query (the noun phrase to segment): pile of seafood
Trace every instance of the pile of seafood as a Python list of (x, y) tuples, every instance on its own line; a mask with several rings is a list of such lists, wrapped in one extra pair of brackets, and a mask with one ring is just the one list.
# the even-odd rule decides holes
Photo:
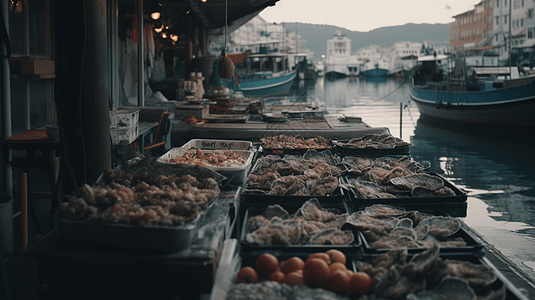
[(321, 288), (315, 288), (302, 284), (296, 286), (292, 286), (284, 283), (282, 284), (275, 281), (264, 281), (257, 283), (241, 283), (232, 285), (227, 294), (226, 300), (264, 300), (268, 299), (279, 300), (348, 300), (351, 298), (347, 295), (343, 295)]
[(354, 228), (361, 231), (372, 248), (390, 249), (406, 247), (411, 248), (429, 248), (436, 244), (442, 247), (462, 247), (468, 245), (462, 237), (454, 236), (461, 228), (461, 224), (459, 220), (455, 218), (429, 215), (418, 211), (406, 211), (402, 209), (384, 205), (376, 204), (361, 211), (355, 212), (349, 215), (343, 228)]
[(320, 153), (314, 150), (309, 150), (303, 156), (282, 158), (276, 155), (268, 155), (260, 158), (257, 162), (256, 166), (248, 176), (248, 185), (245, 193), (275, 195), (308, 196), (324, 196), (329, 195), (336, 191), (339, 185), (338, 178), (342, 173), (342, 169), (337, 165), (335, 160), (331, 154)]
[(354, 138), (347, 142), (337, 142), (338, 147), (339, 146), (351, 148), (356, 148), (363, 149), (361, 148), (384, 149), (390, 149), (404, 147), (410, 147), (410, 143), (408, 143), (399, 138), (393, 136), (389, 134), (383, 133), (385, 134), (368, 134), (362, 137)]
[(153, 161), (151, 169), (134, 171), (126, 169), (120, 170), (106, 169), (102, 181), (93, 186), (85, 184), (76, 190), (67, 201), (61, 203), (58, 212), (58, 216), (70, 220), (98, 221), (108, 223), (117, 223), (135, 225), (184, 225), (196, 219), (202, 209), (206, 208), (220, 193), (219, 184), (216, 177), (205, 176), (207, 171), (201, 171), (195, 176), (195, 170), (189, 170), (194, 174), (167, 173)]
[(204, 152), (198, 148), (191, 148), (185, 152), (180, 156), (175, 157), (170, 159), (169, 162), (180, 164), (193, 164), (201, 166), (226, 167), (241, 167), (245, 165), (247, 159), (243, 156), (232, 150), (211, 150), (211, 152)]
[(248, 243), (258, 245), (346, 245), (350, 244), (355, 240), (351, 230), (341, 230), (342, 225), (344, 224), (348, 215), (347, 213), (335, 210), (326, 209), (322, 207), (316, 198), (312, 198), (306, 202), (292, 215), (278, 204), (268, 206), (262, 214), (249, 217), (246, 222), (248, 232), (245, 237)]
[(439, 257), (439, 246), (435, 243), (427, 250), (414, 256), (408, 260), (407, 248), (399, 248), (380, 255), (368, 261), (357, 261), (357, 270), (367, 272), (373, 279), (373, 287), (374, 295), (369, 299), (407, 299), (416, 300), (439, 299), (505, 299), (507, 290), (505, 284), (499, 280), (494, 270), (486, 265), (465, 260), (448, 259)]
[(357, 177), (348, 177), (348, 181), (346, 187), (354, 191), (357, 198), (364, 199), (391, 198), (416, 197), (430, 197), (453, 196), (457, 195), (452, 189), (444, 184), (444, 180), (438, 176), (425, 173), (425, 167), (406, 156), (400, 158), (390, 157), (380, 157), (376, 158), (368, 157), (355, 157), (345, 156), (342, 161), (349, 169), (348, 173)]
[(271, 149), (330, 149), (334, 146), (331, 141), (323, 137), (319, 136), (311, 138), (303, 138), (298, 135), (296, 136), (287, 136), (280, 134), (282, 135), (266, 137), (260, 139), (264, 148)]

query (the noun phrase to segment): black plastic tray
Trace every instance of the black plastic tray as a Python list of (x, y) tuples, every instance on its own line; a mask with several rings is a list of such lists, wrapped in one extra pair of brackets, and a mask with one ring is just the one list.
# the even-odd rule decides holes
[[(402, 208), (408, 211), (415, 210), (425, 213), (438, 216), (463, 217), (467, 217), (467, 201), (463, 202), (424, 203), (407, 202), (407, 203), (399, 202), (392, 206)], [(361, 210), (365, 209), (366, 207), (371, 206), (376, 203), (369, 203), (358, 205), (354, 205), (354, 201), (348, 204), (351, 213)]]
[[(440, 247), (440, 254), (447, 253), (470, 254), (474, 255), (483, 256), (484, 254), (484, 248), (483, 244), (461, 227), (457, 233), (452, 236), (452, 238), (462, 238), (467, 244), (466, 246), (458, 247)], [(363, 248), (365, 254), (380, 254), (388, 252), (393, 249), (385, 248), (375, 248), (371, 247), (369, 242), (366, 238), (363, 233), (359, 231), (360, 238), (362, 242)], [(409, 253), (419, 253), (424, 251), (429, 248), (423, 247), (417, 248), (407, 248)]]
[[(480, 265), (484, 265), (490, 268), (494, 271), (497, 276), (497, 279), (493, 285), (493, 287), (497, 289), (502, 287), (504, 284), (506, 287), (506, 291), (505, 300), (528, 300), (528, 298), (521, 293), (519, 289), (510, 282), (488, 259), (484, 257), (476, 256), (468, 254), (458, 253), (450, 253), (444, 254), (441, 252), (439, 257), (443, 260), (450, 260), (467, 261), (476, 264)], [(352, 259), (352, 267), (355, 271), (359, 271), (357, 265), (357, 261), (363, 261), (365, 262), (376, 257), (378, 255), (363, 255), (363, 256)], [(407, 261), (415, 255), (409, 253), (407, 257)]]
[(410, 155), (410, 146), (397, 147), (393, 148), (378, 149), (374, 148), (358, 148), (345, 146), (341, 145), (341, 141), (332, 141), (335, 146), (335, 151), (339, 154), (343, 156), (379, 156), (402, 155)]
[(322, 203), (328, 203), (341, 204), (347, 202), (347, 196), (344, 190), (340, 187), (338, 187), (333, 194), (322, 196), (310, 195), (302, 196), (280, 195), (266, 195), (262, 194), (250, 193), (245, 189), (242, 200), (244, 204), (266, 203), (273, 204), (296, 203), (303, 203), (312, 198), (316, 198)]
[(60, 218), (58, 218), (58, 229), (60, 241), (67, 244), (76, 245), (83, 245), (88, 247), (106, 250), (113, 250), (140, 253), (150, 253), (165, 254), (174, 253), (189, 248), (193, 239), (197, 232), (202, 215), (201, 214), (194, 221), (182, 226), (142, 226), (96, 222), (84, 221), (76, 221)]
[[(455, 196), (427, 197), (417, 197), (395, 198), (387, 198), (369, 199), (357, 198), (356, 193), (352, 187), (348, 193), (350, 204), (350, 210), (359, 210), (360, 207), (365, 207), (374, 204), (383, 204), (395, 206), (400, 206), (403, 204), (411, 203), (418, 204), (439, 203), (443, 203), (466, 202), (467, 198), (467, 193), (461, 190), (442, 176), (436, 173), (429, 173), (429, 175), (433, 175), (441, 178), (444, 182), (444, 186), (451, 188), (455, 192)], [(347, 183), (350, 176), (344, 176), (340, 178)]]
[(331, 150), (331, 151), (335, 149), (335, 145), (333, 141), (329, 140), (331, 146), (326, 148), (320, 148), (316, 149), (312, 148), (300, 148), (296, 149), (284, 148), (269, 148), (265, 147), (262, 143), (260, 150), (263, 155), (301, 155), (305, 154), (308, 150), (315, 150), (320, 151)]
[[(330, 249), (336, 249), (343, 250), (348, 255), (355, 255), (356, 253), (361, 251), (362, 244), (360, 235), (358, 230), (352, 229), (355, 239), (353, 243), (348, 245), (256, 245), (248, 243), (245, 238), (249, 231), (246, 225), (249, 217), (262, 214), (264, 211), (270, 204), (265, 204), (261, 205), (255, 205), (244, 208), (243, 217), (241, 220), (241, 226), (239, 232), (239, 241), (242, 250), (247, 251), (272, 252), (273, 251), (285, 252), (302, 253), (324, 252)], [(292, 215), (303, 205), (301, 204), (294, 203), (290, 204), (278, 204), (281, 206)], [(337, 205), (331, 204), (325, 204), (321, 203), (322, 207), (328, 209), (336, 209), (340, 210), (344, 213), (347, 212), (347, 207), (342, 204)]]

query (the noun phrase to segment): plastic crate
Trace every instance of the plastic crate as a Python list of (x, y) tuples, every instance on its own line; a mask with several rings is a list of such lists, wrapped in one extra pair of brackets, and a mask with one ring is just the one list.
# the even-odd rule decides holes
[(137, 125), (139, 121), (139, 114), (140, 110), (138, 109), (136, 110), (113, 110), (109, 112), (110, 124), (110, 128), (118, 128), (133, 127)]
[(132, 127), (122, 128), (114, 128), (110, 129), (110, 132), (113, 144), (129, 144), (136, 140), (139, 134), (138, 133), (138, 126), (136, 123), (136, 125)]

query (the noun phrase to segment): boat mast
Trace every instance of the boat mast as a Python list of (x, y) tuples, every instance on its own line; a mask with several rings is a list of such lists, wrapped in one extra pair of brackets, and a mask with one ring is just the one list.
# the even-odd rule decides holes
[(512, 5), (511, 7), (512, 0), (509, 0), (509, 42), (509, 51), (508, 49), (509, 55), (509, 79), (511, 79), (511, 74), (512, 54), (511, 52), (512, 36), (511, 26), (512, 22), (511, 18), (512, 16)]

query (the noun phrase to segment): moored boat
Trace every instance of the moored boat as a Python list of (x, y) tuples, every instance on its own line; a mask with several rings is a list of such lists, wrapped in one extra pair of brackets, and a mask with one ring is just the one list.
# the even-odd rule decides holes
[(421, 114), (427, 117), (463, 124), (482, 124), (506, 126), (535, 126), (535, 119), (533, 115), (535, 108), (535, 75), (521, 75), (523, 70), (516, 67), (464, 67), (462, 61), (457, 60), (456, 65), (448, 76), (444, 76), (443, 68), (449, 60), (448, 56), (440, 55), (438, 56), (426, 56), (419, 59), (420, 63), (410, 81), (410, 97), (416, 104)]
[(327, 40), (327, 54), (325, 60), (325, 66), (324, 73), (327, 78), (333, 78), (354, 77), (359, 75), (360, 69), (360, 62), (357, 55), (351, 55), (351, 40), (344, 35), (339, 31), (337, 31), (332, 39)]
[(289, 92), (294, 82), (297, 75), (297, 69), (295, 64), (292, 60), (293, 57), (289, 54), (277, 52), (264, 53), (244, 55), (242, 60), (238, 62), (234, 61), (236, 66), (234, 79), (228, 81), (228, 88), (233, 90), (242, 92), (246, 96), (284, 95)]

